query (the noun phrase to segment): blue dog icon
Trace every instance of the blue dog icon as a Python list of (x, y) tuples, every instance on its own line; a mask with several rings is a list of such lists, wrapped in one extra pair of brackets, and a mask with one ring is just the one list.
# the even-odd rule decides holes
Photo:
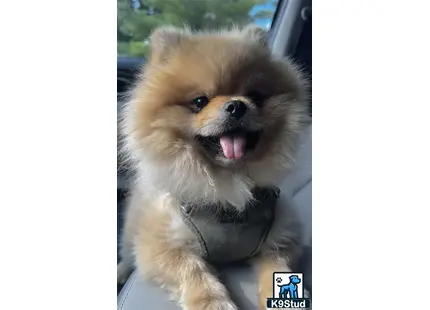
[(301, 281), (297, 275), (293, 275), (289, 277), (290, 281), (288, 284), (280, 285), (278, 283), (278, 287), (280, 287), (279, 297), (284, 299), (289, 298), (295, 299), (299, 298), (298, 295), (298, 288), (297, 283), (298, 285)]

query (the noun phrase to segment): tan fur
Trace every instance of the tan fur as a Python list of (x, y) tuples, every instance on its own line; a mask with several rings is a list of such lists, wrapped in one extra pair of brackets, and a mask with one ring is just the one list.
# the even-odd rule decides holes
[(227, 96), (216, 96), (211, 100), (207, 106), (203, 108), (201, 112), (194, 117), (193, 127), (197, 130), (205, 125), (212, 120), (217, 118), (220, 111), (223, 107), (225, 103), (232, 100), (236, 100), (240, 99), (244, 104), (250, 104), (247, 98), (240, 96), (233, 96), (235, 97)]
[[(189, 234), (190, 242), (176, 247), (172, 246), (171, 229), (171, 225), (174, 216), (180, 216), (176, 213), (172, 214), (172, 210), (178, 210), (178, 208), (172, 208), (172, 201), (167, 197), (154, 202), (153, 209), (156, 212), (147, 212), (146, 215), (140, 218), (139, 226), (140, 230), (136, 242), (136, 255), (137, 263), (143, 273), (157, 282), (167, 287), (175, 297), (189, 309), (218, 309), (216, 304), (221, 303), (228, 305), (229, 296), (227, 291), (223, 285), (211, 273), (208, 267), (201, 257), (193, 253), (193, 249), (196, 245), (193, 241), (194, 236)], [(230, 307), (224, 309), (235, 309), (232, 303)]]
[(210, 101), (206, 107), (204, 107), (200, 113), (195, 115), (194, 119), (194, 127), (197, 129), (202, 127), (209, 121), (217, 117), (222, 107), (227, 101), (231, 100), (230, 97), (226, 96), (217, 96)]
[[(211, 271), (211, 267), (198, 255), (198, 240), (181, 219), (179, 208), (182, 201), (202, 200), (224, 204), (228, 202), (239, 210), (243, 209), (252, 196), (251, 189), (256, 186), (276, 185), (283, 179), (293, 161), (296, 136), (307, 121), (305, 84), (299, 73), (291, 63), (273, 58), (267, 46), (267, 41), (262, 30), (250, 28), (208, 33), (192, 33), (187, 30), (164, 28), (155, 30), (151, 40), (152, 49), (150, 60), (130, 96), (122, 121), (122, 130), (125, 136), (125, 152), (138, 173), (127, 210), (121, 252), (122, 260), (118, 268), (118, 280), (123, 279), (135, 265), (142, 276), (152, 279), (168, 289), (183, 307), (189, 310), (231, 310), (236, 309), (226, 289)], [(219, 166), (205, 156), (195, 138), (196, 134), (205, 130), (217, 121), (220, 107), (231, 98), (240, 98), (248, 104), (249, 125), (263, 132), (255, 151), (240, 164), (229, 167)], [(283, 219), (275, 223), (276, 235), (270, 236), (262, 249), (262, 254), (271, 256), (282, 251), (293, 252), (299, 238), (288, 226), (282, 224)], [(245, 94), (250, 89), (262, 90), (268, 97), (263, 107), (257, 108)], [(266, 274), (279, 267), (272, 261), (262, 259), (261, 285), (265, 293), (268, 287)], [(198, 114), (191, 113), (190, 106), (193, 99), (203, 95), (207, 95), (211, 103)]]
[(273, 297), (273, 272), (291, 272), (291, 269), (288, 265), (286, 258), (282, 258), (275, 256), (263, 256), (257, 261), (258, 265), (259, 297), (259, 301), (261, 309), (266, 309), (266, 304), (267, 298)]

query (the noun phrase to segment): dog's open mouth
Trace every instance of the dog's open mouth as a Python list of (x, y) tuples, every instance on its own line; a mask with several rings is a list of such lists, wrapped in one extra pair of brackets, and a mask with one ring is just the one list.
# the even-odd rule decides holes
[(238, 160), (244, 157), (246, 153), (251, 152), (254, 150), (259, 140), (260, 135), (260, 131), (249, 132), (242, 130), (235, 130), (233, 131), (229, 131), (217, 136), (198, 136), (197, 138), (206, 150), (217, 153), (218, 154), (222, 153), (225, 158), (232, 160)]

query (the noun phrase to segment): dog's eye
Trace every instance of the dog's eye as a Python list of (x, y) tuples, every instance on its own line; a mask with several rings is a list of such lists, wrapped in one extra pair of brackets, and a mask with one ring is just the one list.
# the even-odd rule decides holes
[(201, 110), (202, 109), (207, 105), (209, 101), (208, 97), (204, 96), (200, 96), (192, 100), (192, 102), (195, 108), (197, 108), (197, 110)]
[(254, 104), (255, 104), (260, 107), (263, 106), (264, 101), (266, 100), (266, 96), (263, 94), (257, 91), (249, 91), (246, 95), (246, 97), (250, 98)]

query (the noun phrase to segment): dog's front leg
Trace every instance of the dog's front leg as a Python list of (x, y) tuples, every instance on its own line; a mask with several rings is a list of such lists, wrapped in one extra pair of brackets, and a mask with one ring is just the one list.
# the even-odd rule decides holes
[[(142, 271), (144, 276), (148, 276), (169, 290), (178, 301), (183, 309), (192, 310), (237, 310), (237, 308), (231, 300), (226, 288), (212, 272), (204, 260), (200, 257), (191, 253), (177, 249), (163, 250), (163, 252), (151, 257), (138, 255), (139, 265), (142, 266), (152, 267)], [(141, 250), (148, 250), (144, 248)]]
[(289, 266), (288, 258), (279, 255), (273, 254), (268, 255), (262, 255), (257, 258), (254, 262), (256, 265), (258, 272), (259, 296), (259, 302), (261, 309), (267, 310), (266, 309), (267, 298), (273, 298), (273, 272), (291, 272), (291, 268)]

